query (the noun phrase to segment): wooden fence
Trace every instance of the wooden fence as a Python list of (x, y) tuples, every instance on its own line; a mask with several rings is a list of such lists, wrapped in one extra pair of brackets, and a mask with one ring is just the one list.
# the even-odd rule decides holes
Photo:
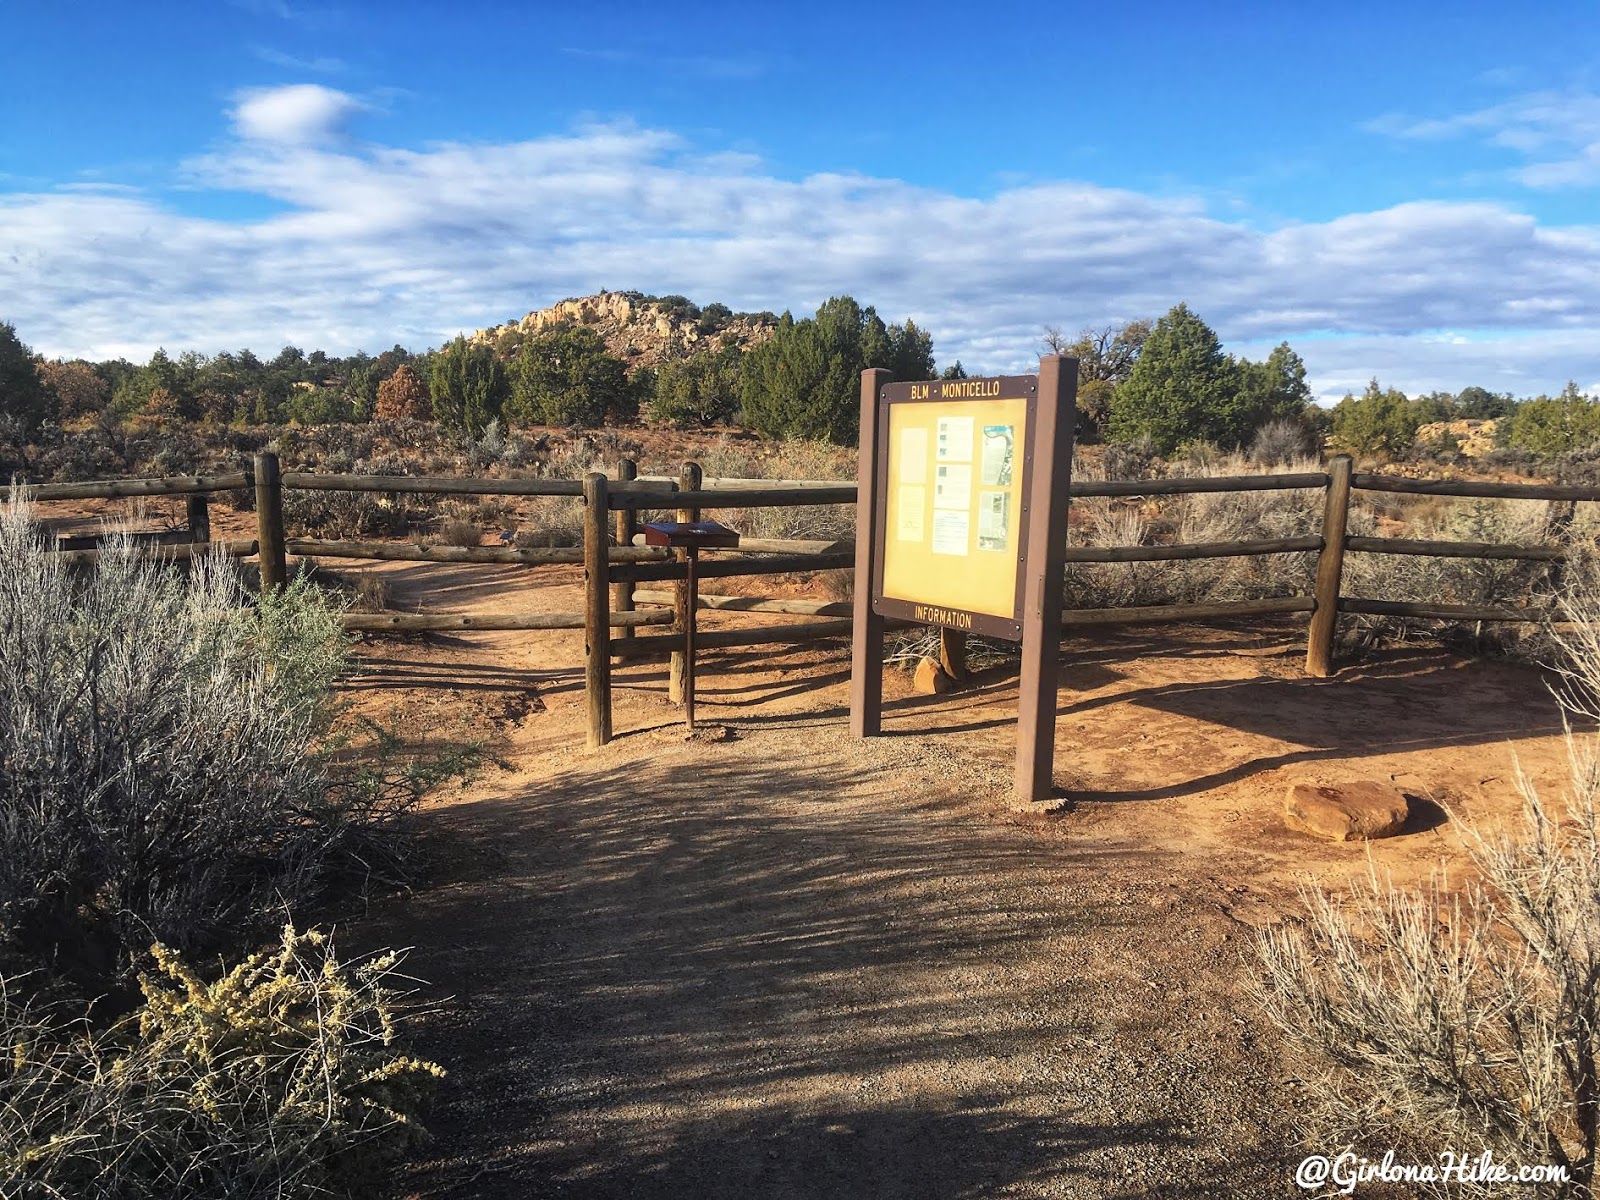
[[(542, 566), (581, 563), (586, 570), (583, 611), (484, 615), (410, 613), (346, 614), (346, 629), (371, 631), (583, 629), (591, 746), (610, 741), (612, 662), (667, 659), (671, 692), (676, 700), (681, 680), (687, 568), (680, 552), (640, 545), (638, 514), (643, 510), (675, 511), (681, 520), (696, 520), (704, 510), (855, 504), (855, 483), (704, 478), (697, 463), (685, 463), (677, 478), (639, 476), (636, 462), (623, 459), (614, 478), (596, 472), (580, 480), (368, 476), (281, 472), (275, 454), (257, 455), (252, 476), (242, 474), (46, 485), (24, 489), (36, 501), (183, 495), (187, 498), (188, 530), (149, 551), (180, 559), (213, 550), (258, 558), (262, 589), (280, 586), (287, 577), (287, 557)], [(1332, 675), (1335, 632), (1340, 613), (1475, 622), (1538, 621), (1546, 614), (1527, 608), (1398, 601), (1343, 596), (1340, 587), (1347, 553), (1370, 553), (1560, 562), (1562, 547), (1348, 536), (1347, 525), (1352, 491), (1568, 502), (1600, 500), (1600, 487), (1417, 480), (1353, 472), (1349, 457), (1331, 458), (1326, 471), (1192, 479), (1073, 482), (1072, 497), (1147, 497), (1268, 490), (1322, 490), (1322, 532), (1312, 536), (1196, 544), (1066, 548), (1067, 564), (1177, 561), (1291, 553), (1316, 553), (1314, 584), (1310, 594), (1231, 602), (1067, 610), (1062, 630), (1111, 625), (1203, 622), (1286, 614), (1309, 614), (1306, 669), (1313, 677)], [(566, 548), (471, 547), (286, 537), (282, 507), (283, 489), (465, 496), (554, 496), (581, 499), (585, 507), (582, 546)], [(709, 648), (807, 643), (851, 636), (850, 604), (773, 598), (701, 595), (698, 607), (726, 613), (783, 614), (804, 621), (701, 632), (696, 644)], [(852, 569), (855, 549), (849, 541), (747, 538), (736, 551), (709, 552), (696, 574), (707, 579)], [(257, 536), (252, 541), (212, 542), (206, 499), (211, 493), (254, 490)], [(98, 550), (79, 546), (62, 551), (80, 563), (93, 560)], [(674, 584), (670, 592), (637, 585)]]

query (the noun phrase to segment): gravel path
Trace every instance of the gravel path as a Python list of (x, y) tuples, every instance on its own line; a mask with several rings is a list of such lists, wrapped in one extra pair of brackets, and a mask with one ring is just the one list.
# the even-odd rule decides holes
[(1098, 840), (1084, 847), (950, 797), (955, 760), (923, 737), (853, 747), (824, 721), (756, 731), (721, 746), (666, 747), (641, 738), (537, 782), (517, 780), (502, 795), (468, 801), (439, 815), (473, 842), (470, 858), (494, 864), (488, 878), (437, 888), (406, 905), (405, 938), (421, 947), (410, 963), (421, 977), (453, 982), (455, 997), (432, 1022), (426, 1048), (454, 1070), (437, 1117), (437, 1157), (418, 1168), (410, 1185), (423, 1196), (722, 1197), (888, 1197), (1176, 1195), (1208, 1191), (1283, 1195), (1287, 1136), (1256, 1049), (1256, 1021), (1234, 992), (1241, 970), (1242, 927), (1214, 904), (1205, 916), (1185, 911), (1164, 855)]
[[(1300, 675), (1298, 631), (1269, 634), (1192, 631), (1180, 639), (1104, 636), (1072, 654), (1064, 687), (1056, 770), (1076, 804), (1059, 817), (1017, 816), (1006, 807), (1016, 689), (1004, 670), (951, 697), (894, 699), (888, 737), (859, 743), (846, 736), (841, 657), (719, 656), (703, 677), (702, 716), (731, 723), (735, 741), (698, 745), (658, 736), (672, 720), (659, 668), (634, 668), (618, 680), (618, 741), (595, 756), (581, 752), (582, 677), (556, 643), (517, 638), (372, 649), (352, 692), (406, 723), (458, 719), (463, 736), (500, 726), (507, 763), (428, 816), (445, 864), (416, 895), (381, 906), (350, 934), (361, 945), (407, 945), (434, 1010), (417, 1025), (417, 1049), (451, 1068), (430, 1121), (438, 1140), (405, 1175), (402, 1194), (419, 1197), (849, 1198), (1291, 1196), (1299, 1088), (1248, 996), (1254, 929), (1298, 911), (1296, 884), (1306, 873), (1335, 885), (1366, 869), (1366, 848), (1315, 842), (1284, 830), (1281, 800), (1288, 782), (1383, 778), (1475, 818), (1511, 811), (1511, 755), (1552, 787), (1564, 770), (1554, 713), (1535, 673), (1407, 649), (1315, 683)], [(1372, 851), (1381, 868), (1413, 881), (1459, 849), (1455, 831), (1432, 818)]]

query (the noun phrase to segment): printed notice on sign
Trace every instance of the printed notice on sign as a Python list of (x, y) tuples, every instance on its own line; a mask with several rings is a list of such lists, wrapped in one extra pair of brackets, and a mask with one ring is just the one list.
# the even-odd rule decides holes
[(972, 459), (975, 423), (973, 417), (941, 417), (937, 423), (937, 458), (938, 462), (970, 463)]
[(984, 491), (979, 494), (978, 519), (978, 545), (980, 550), (1005, 551), (1009, 544), (1009, 515), (1008, 494), (1004, 492)]
[(926, 470), (928, 458), (928, 430), (919, 426), (900, 430), (899, 481), (905, 484), (924, 484), (926, 480)]
[(1012, 425), (986, 425), (983, 429), (981, 481), (984, 485), (1010, 487), (1013, 480), (1014, 430)]
[(971, 508), (972, 485), (972, 469), (970, 464), (940, 464), (936, 468), (934, 503), (935, 509), (954, 509), (967, 510)]
[(935, 510), (933, 518), (932, 550), (934, 554), (961, 556), (968, 556), (970, 521), (967, 511)]
[(925, 486), (902, 486), (898, 488), (897, 505), (896, 536), (898, 541), (919, 543), (925, 540), (926, 534), (924, 513), (926, 494)]

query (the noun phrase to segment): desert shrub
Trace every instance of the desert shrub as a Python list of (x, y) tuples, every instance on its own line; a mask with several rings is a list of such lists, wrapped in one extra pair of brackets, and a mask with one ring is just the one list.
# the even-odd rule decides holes
[(395, 1045), (397, 955), (341, 964), (324, 934), (285, 928), (277, 945), (209, 981), (164, 945), (153, 948), (155, 969), (141, 977), (142, 1006), (105, 1030), (46, 1007), (29, 1007), (0, 979), (0, 1034), (8, 1051), (0, 1069), (0, 1194), (26, 1197), (137, 1200), (176, 1197), (279, 1198), (367, 1194), (381, 1169), (424, 1135), (416, 1117), (422, 1093), (442, 1069), (402, 1054)]
[(1320, 1140), (1381, 1149), (1410, 1146), (1430, 1156), (1443, 1146), (1490, 1150), (1504, 1163), (1561, 1165), (1570, 1170), (1571, 1186), (1560, 1194), (1590, 1196), (1600, 1140), (1600, 1102), (1595, 1098), (1600, 1052), (1600, 747), (1593, 725), (1600, 708), (1600, 598), (1591, 573), (1562, 605), (1572, 628), (1554, 634), (1564, 651), (1563, 711), (1587, 725), (1581, 734), (1569, 724), (1570, 785), (1564, 804), (1552, 807), (1520, 773), (1523, 815), (1520, 833), (1470, 831), (1466, 840), (1476, 878), (1463, 892), (1451, 894), (1440, 879), (1421, 893), (1397, 889), (1373, 872), (1347, 898), (1310, 888), (1306, 922), (1269, 931), (1261, 940), (1266, 1010), (1288, 1042), (1314, 1063), (1312, 1133)]
[[(1348, 597), (1493, 606), (1538, 606), (1550, 603), (1551, 566), (1547, 563), (1504, 559), (1455, 558), (1351, 552), (1346, 555), (1341, 593)], [(1451, 499), (1440, 502), (1400, 503), (1376, 493), (1363, 497), (1351, 510), (1349, 532), (1358, 536), (1385, 536), (1384, 522), (1402, 524), (1401, 536), (1434, 540), (1520, 544), (1561, 543), (1576, 552), (1584, 526), (1569, 524), (1555, 506), (1535, 500)], [(1352, 650), (1422, 636), (1465, 641), (1478, 649), (1537, 651), (1544, 638), (1538, 625), (1496, 624), (1476, 628), (1456, 622), (1445, 623), (1363, 615), (1346, 617), (1340, 621), (1341, 638)]]
[(1250, 444), (1249, 459), (1256, 464), (1271, 467), (1309, 458), (1316, 451), (1315, 438), (1306, 422), (1292, 418), (1279, 418), (1266, 423), (1257, 430)]
[[(1154, 444), (1148, 437), (1129, 442), (1113, 442), (1105, 445), (1101, 457), (1101, 475), (1095, 477), (1110, 479), (1136, 479), (1148, 477), (1159, 458)], [(1081, 474), (1084, 469), (1081, 465), (1075, 463), (1074, 474)]]
[(391, 594), (387, 576), (369, 570), (356, 573), (348, 577), (350, 592), (350, 607), (352, 611), (367, 613), (383, 612), (390, 607)]
[[(855, 455), (829, 443), (802, 439), (789, 439), (759, 443), (753, 449), (725, 437), (698, 457), (705, 478), (730, 478), (856, 481)], [(856, 515), (854, 505), (748, 509), (735, 512), (718, 512), (712, 515), (749, 537), (833, 540), (854, 538)]]
[(465, 514), (466, 518), (484, 527), (507, 524), (516, 521), (516, 502), (512, 497), (490, 495), (483, 497), (472, 504)]
[(37, 436), (32, 447), (33, 460), (29, 467), (29, 475), (35, 482), (69, 482), (123, 476), (131, 471), (125, 442), (115, 430), (95, 427), (86, 430), (66, 432), (55, 428), (47, 428)]
[(482, 534), (478, 526), (470, 521), (459, 517), (447, 518), (441, 525), (435, 540), (444, 545), (459, 547), (476, 547), (480, 545)]
[[(1308, 535), (1320, 529), (1320, 496), (1312, 492), (1293, 490), (1188, 494), (1152, 500), (1136, 498), (1084, 497), (1073, 499), (1069, 543), (1076, 546), (1103, 547), (1273, 539)], [(1069, 564), (1065, 600), (1070, 607), (1086, 608), (1191, 603), (1265, 597), (1304, 592), (1309, 588), (1314, 554), (1103, 564)], [(1169, 465), (1171, 476), (1206, 477), (1256, 473), (1241, 456), (1198, 446), (1193, 454)], [(1075, 464), (1074, 476), (1081, 482), (1113, 477), (1106, 462), (1150, 473), (1151, 464), (1107, 455), (1098, 466), (1090, 460)], [(1313, 469), (1306, 461), (1284, 463), (1288, 471)]]
[(230, 946), (314, 897), (343, 864), (344, 850), (395, 814), (331, 768), (317, 747), (332, 718), (330, 683), (344, 660), (337, 613), (303, 580), (251, 608), (236, 563), (222, 558), (199, 560), (186, 578), (168, 564), (135, 558), (126, 542), (114, 543), (86, 573), (75, 576), (50, 552), (26, 508), (14, 502), (0, 512), (0, 943), (86, 986), (105, 986), (126, 977), (131, 963), (154, 939), (183, 950)]
[(581, 502), (565, 497), (533, 497), (524, 507), (523, 514), (514, 537), (514, 544), (521, 549), (539, 548), (570, 547), (581, 545), (583, 538), (583, 514)]
[(392, 375), (378, 385), (374, 415), (379, 422), (424, 422), (433, 414), (427, 383), (410, 365), (401, 364)]
[(289, 536), (324, 538), (339, 540), (401, 535), (409, 528), (410, 516), (403, 500), (397, 495), (364, 492), (299, 490), (290, 488), (283, 493), (284, 523)]

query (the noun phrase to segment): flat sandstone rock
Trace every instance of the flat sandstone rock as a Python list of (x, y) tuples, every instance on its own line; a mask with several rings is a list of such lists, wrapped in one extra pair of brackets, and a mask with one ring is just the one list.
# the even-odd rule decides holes
[(953, 688), (954, 682), (949, 675), (944, 672), (938, 661), (930, 657), (924, 657), (919, 662), (916, 668), (913, 681), (913, 689), (916, 693), (929, 695), (946, 693)]
[(1290, 786), (1285, 807), (1285, 821), (1290, 828), (1335, 841), (1363, 840), (1394, 836), (1400, 832), (1410, 814), (1407, 797), (1389, 784), (1373, 780), (1365, 780), (1330, 786), (1299, 784)]

